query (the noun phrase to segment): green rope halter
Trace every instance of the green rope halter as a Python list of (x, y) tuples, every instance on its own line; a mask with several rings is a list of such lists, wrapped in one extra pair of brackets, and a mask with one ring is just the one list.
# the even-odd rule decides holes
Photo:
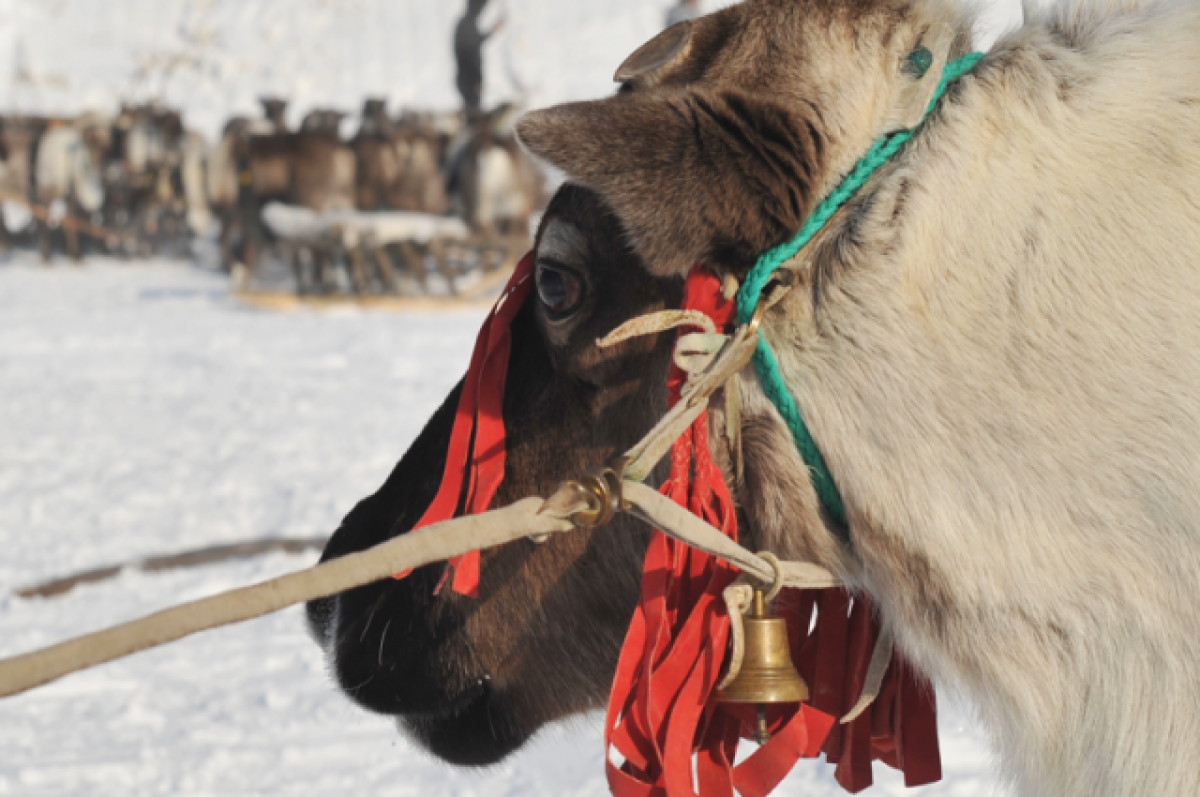
[[(777, 270), (813, 239), (838, 210), (916, 133), (917, 127), (896, 132), (879, 139), (842, 182), (816, 209), (795, 238), (763, 254), (748, 275), (737, 297), (739, 324), (747, 324), (752, 318), (761, 299), (762, 292)], [(806, 425), (795, 401), (784, 383), (777, 359), (762, 332), (754, 358), (754, 364), (765, 393), (783, 417), (811, 474), (817, 494), (830, 516), (843, 525), (847, 523), (844, 503), (822, 455)], [(972, 53), (947, 64), (925, 116), (933, 112), (949, 84), (971, 70), (983, 57), (983, 53)]]

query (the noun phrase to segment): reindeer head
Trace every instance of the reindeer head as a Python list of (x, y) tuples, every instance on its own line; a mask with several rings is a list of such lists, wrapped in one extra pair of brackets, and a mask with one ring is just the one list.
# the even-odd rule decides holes
[[(623, 515), (602, 531), (558, 535), (544, 545), (525, 540), (483, 553), (479, 598), (434, 591), (444, 571), (441, 565), (420, 569), (404, 580), (383, 582), (309, 605), (310, 622), (342, 689), (365, 709), (399, 717), (401, 728), (430, 751), (455, 764), (490, 764), (522, 745), (543, 723), (605, 704), (621, 644), (637, 601), (649, 528)], [(503, 409), (508, 443), (505, 478), (492, 504), (496, 508), (533, 495), (549, 496), (560, 482), (614, 458), (636, 443), (664, 413), (672, 336), (636, 340), (605, 350), (595, 343), (629, 317), (680, 304), (682, 282), (652, 277), (625, 243), (615, 218), (594, 193), (567, 185), (549, 206), (535, 248), (538, 288), (516, 317)], [(452, 392), (378, 494), (365, 500), (347, 517), (327, 548), (326, 559), (362, 550), (411, 529), (432, 500), (440, 482), (460, 388)]]
[[(793, 236), (821, 199), (880, 135), (919, 120), (938, 80), (941, 63), (967, 49), (968, 33), (945, 25), (956, 17), (935, 4), (902, 0), (753, 0), (669, 29), (633, 54), (615, 74), (621, 91), (605, 100), (567, 104), (527, 115), (517, 128), (521, 140), (532, 153), (601, 193), (613, 207), (639, 254), (655, 275), (683, 274), (698, 260), (738, 273), (747, 270), (759, 254)], [(913, 70), (909, 58), (921, 46), (931, 54), (932, 68)]]

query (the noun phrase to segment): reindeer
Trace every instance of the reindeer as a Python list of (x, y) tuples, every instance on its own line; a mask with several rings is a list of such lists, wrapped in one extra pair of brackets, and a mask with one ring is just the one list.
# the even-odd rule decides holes
[(39, 248), (44, 262), (50, 261), (54, 233), (61, 230), (70, 257), (77, 262), (83, 257), (79, 231), (83, 228), (92, 229), (91, 219), (99, 218), (105, 199), (102, 171), (104, 156), (111, 145), (111, 121), (98, 115), (88, 114), (73, 120), (51, 120), (37, 142), (33, 163), (33, 185), (31, 193), (38, 225)]
[(351, 143), (357, 157), (357, 208), (364, 211), (394, 210), (444, 215), (448, 209), (444, 179), (440, 170), (445, 142), (437, 130), (416, 120), (406, 119), (400, 124), (393, 123), (387, 115), (385, 101), (373, 99), (365, 101), (360, 129)]
[[(35, 157), (37, 143), (46, 129), (49, 120), (40, 117), (20, 116), (0, 116), (0, 149), (3, 155), (0, 167), (0, 200), (28, 203), (33, 200)], [(0, 241), (7, 249), (11, 241), (4, 214), (0, 212)]]
[(189, 216), (196, 212), (199, 186), (189, 185), (197, 177), (188, 170), (196, 167), (189, 160), (199, 152), (199, 141), (184, 128), (182, 117), (177, 111), (154, 104), (136, 106), (124, 105), (113, 124), (111, 145), (106, 155), (103, 173), (105, 192), (104, 221), (109, 228), (120, 233), (126, 252), (155, 251), (163, 244), (184, 241), (190, 233)]
[[(237, 259), (252, 271), (259, 248), (269, 242), (260, 217), (262, 207), (272, 200), (321, 212), (354, 208), (356, 163), (354, 151), (338, 136), (341, 114), (335, 111), (315, 111), (307, 115), (298, 132), (264, 132), (277, 130), (276, 126), (265, 127), (243, 119), (231, 120), (227, 125), (210, 168), (209, 183), (214, 205), (222, 219), (222, 240), (223, 260), (229, 269)], [(243, 239), (240, 259), (234, 256), (234, 240), (239, 237)]]
[[(367, 99), (364, 104), (359, 131), (350, 143), (355, 152), (357, 161), (356, 202), (358, 210), (370, 213), (394, 211), (444, 216), (449, 209), (442, 165), (447, 138), (423, 117), (408, 115), (395, 122), (388, 116), (385, 99)], [(396, 264), (424, 286), (426, 258), (431, 254), (429, 245), (410, 240), (388, 242), (376, 248), (374, 256), (384, 283), (392, 289), (396, 288)]]
[(264, 117), (254, 119), (243, 116), (235, 116), (227, 121), (217, 142), (205, 160), (205, 187), (211, 211), (220, 224), (221, 263), (227, 271), (232, 270), (235, 260), (244, 259), (245, 251), (235, 258), (235, 242), (238, 237), (258, 240), (259, 209), (254, 198), (253, 177), (250, 167), (249, 140), (253, 135), (281, 135), (289, 132), (286, 120), (287, 101), (268, 97), (260, 99)]
[[(936, 683), (971, 697), (996, 740), (1001, 770), (1022, 795), (1068, 797), (1200, 794), (1200, 682), (1194, 677), (1200, 650), (1200, 283), (1200, 7), (1193, 0), (1036, 10), (949, 91), (912, 139), (786, 267), (793, 289), (764, 319), (764, 333), (846, 504), (845, 527), (821, 508), (809, 471), (752, 369), (741, 376), (746, 475), (734, 484), (749, 544), (822, 565), (871, 598), (902, 652)], [(661, 304), (695, 262), (741, 279), (763, 252), (789, 239), (875, 140), (921, 117), (944, 63), (970, 50), (971, 16), (937, 0), (751, 0), (663, 33), (621, 67), (617, 96), (533, 113), (518, 128), (529, 149), (602, 197), (587, 200), (573, 187), (552, 204), (537, 242), (539, 296), (519, 316), (504, 411), (513, 448), (496, 505), (538, 492), (623, 448), (660, 415), (664, 341), (649, 339), (623, 357), (592, 343), (619, 323)], [(398, 716), (407, 732), (448, 761), (489, 764), (521, 744), (542, 724), (602, 703), (634, 586), (643, 530), (508, 546), (484, 557), (480, 600), (432, 593), (437, 567), (310, 606), (310, 618), (348, 695), (372, 710)], [(406, 530), (436, 489), (453, 393), (380, 492), (351, 512), (325, 554), (336, 557)], [(919, 47), (927, 50), (934, 69), (912, 69)]]
[(456, 212), (475, 229), (490, 235), (527, 235), (531, 216), (543, 203), (542, 174), (520, 149), (513, 131), (517, 110), (513, 105), (503, 105), (482, 116), (472, 124), (463, 128), (449, 145), (446, 160), (447, 184)]
[(249, 137), (249, 157), (254, 189), (260, 201), (276, 200), (320, 211), (354, 207), (355, 156), (353, 150), (339, 138), (339, 130), (343, 114), (337, 111), (315, 110), (306, 115), (298, 132)]

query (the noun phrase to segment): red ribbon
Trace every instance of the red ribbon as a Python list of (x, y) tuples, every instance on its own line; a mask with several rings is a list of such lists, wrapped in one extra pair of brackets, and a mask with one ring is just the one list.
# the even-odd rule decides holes
[[(872, 784), (871, 762), (876, 758), (904, 770), (908, 786), (936, 781), (941, 777), (933, 693), (898, 657), (886, 676), (882, 693), (869, 710), (853, 722), (841, 726), (834, 721), (852, 708), (862, 690), (879, 627), (864, 596), (853, 599), (843, 590), (807, 591), (785, 590), (776, 608), (788, 621), (793, 658), (813, 691), (812, 705), (773, 706), (767, 712), (773, 738), (737, 767), (732, 766), (740, 738), (751, 738), (755, 707), (715, 703), (713, 699), (731, 629), (721, 593), (737, 576), (733, 566), (655, 532), (645, 561), (642, 594), (621, 655), (606, 718), (607, 774), (615, 797), (732, 797), (735, 789), (744, 797), (765, 797), (781, 783), (800, 758), (826, 754), (842, 787), (854, 793)], [(737, 524), (731, 496), (709, 450), (707, 412), (673, 445), (671, 474), (662, 492), (737, 541)], [(687, 281), (683, 308), (706, 312), (720, 329), (730, 328), (736, 308), (722, 298), (720, 280), (702, 268), (695, 268)], [(686, 375), (673, 366), (668, 383), (670, 404), (677, 403)]]
[[(478, 335), (456, 413), (442, 481), (434, 500), (413, 529), (418, 529), (463, 515), (478, 514), (488, 509), (503, 479), (506, 459), (506, 435), (503, 417), (503, 403), (511, 346), (511, 324), (533, 287), (534, 256), (531, 251), (521, 260)], [(454, 592), (477, 598), (480, 578), (480, 552), (474, 551), (451, 559), (439, 590), (451, 576)], [(411, 571), (395, 575), (398, 579), (406, 577)]]
[[(771, 707), (768, 714), (773, 739), (736, 767), (732, 766), (740, 738), (751, 738), (755, 708), (713, 702), (731, 630), (722, 594), (738, 572), (722, 561), (654, 532), (644, 565), (642, 593), (621, 654), (605, 724), (608, 780), (615, 797), (732, 797), (735, 789), (744, 797), (765, 797), (781, 783), (800, 758), (826, 754), (842, 786), (853, 793), (872, 785), (871, 762), (877, 759), (904, 771), (909, 787), (941, 779), (933, 690), (897, 654), (872, 707), (851, 724), (835, 724), (859, 698), (879, 628), (867, 599), (838, 590), (812, 591), (783, 590), (775, 610), (788, 621), (793, 660), (812, 691), (811, 705)], [(458, 405), (442, 481), (436, 497), (414, 529), (488, 509), (503, 479), (506, 453), (503, 401), (511, 347), (511, 324), (534, 285), (532, 252), (521, 261), (479, 334)], [(737, 521), (730, 492), (709, 453), (707, 412), (676, 441), (671, 453), (671, 475), (661, 491), (737, 541)], [(734, 322), (735, 306), (722, 298), (718, 279), (699, 267), (688, 278), (683, 307), (706, 312), (722, 329)], [(479, 551), (451, 559), (442, 583), (465, 595), (477, 596), (480, 577)], [(668, 386), (670, 404), (677, 403), (687, 375), (672, 366)], [(613, 763), (612, 751), (624, 760)]]
[[(735, 787), (745, 796), (769, 794), (802, 756), (815, 757), (833, 724), (833, 718), (806, 705), (773, 709), (769, 718), (775, 730), (772, 740), (736, 769), (732, 765), (738, 741), (754, 720), (734, 706), (712, 703), (731, 630), (722, 594), (738, 575), (736, 569), (719, 559), (675, 541), (656, 530), (645, 560), (641, 603), (637, 609), (620, 658), (606, 720), (607, 769), (610, 788), (617, 797), (704, 795), (714, 797), (732, 796)], [(708, 416), (704, 412), (676, 442), (672, 449), (670, 477), (661, 492), (737, 541), (737, 521), (730, 493), (708, 450)], [(703, 269), (694, 269), (685, 288), (684, 308), (706, 312), (722, 330), (734, 323), (736, 307), (721, 296), (719, 279)], [(677, 403), (687, 375), (674, 365), (668, 379), (669, 404)], [(612, 760), (612, 751), (625, 760), (619, 764)]]

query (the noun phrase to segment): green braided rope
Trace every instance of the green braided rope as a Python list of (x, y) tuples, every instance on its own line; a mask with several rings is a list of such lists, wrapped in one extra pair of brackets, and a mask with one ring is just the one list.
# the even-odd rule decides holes
[[(747, 277), (737, 297), (739, 323), (745, 325), (751, 320), (760, 301), (762, 292), (775, 272), (813, 239), (838, 210), (915, 134), (917, 127), (896, 132), (877, 141), (843, 181), (816, 209), (795, 238), (763, 254)], [(755, 367), (765, 392), (787, 424), (805, 463), (810, 469), (817, 494), (830, 515), (844, 526), (847, 522), (844, 503), (825, 462), (802, 417), (795, 401), (784, 383), (777, 359), (762, 333), (754, 358)], [(971, 70), (983, 57), (983, 53), (972, 53), (947, 64), (925, 116), (932, 113), (950, 83)]]

